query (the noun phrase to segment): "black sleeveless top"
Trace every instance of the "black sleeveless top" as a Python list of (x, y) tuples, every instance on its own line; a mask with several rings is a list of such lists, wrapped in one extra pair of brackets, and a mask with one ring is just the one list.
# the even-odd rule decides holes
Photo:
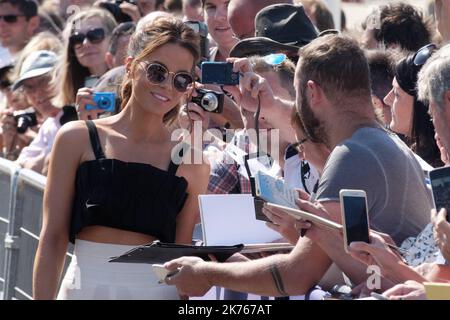
[[(69, 237), (70, 242), (74, 243), (76, 236), (84, 227), (97, 225), (109, 227), (151, 235), (163, 242), (175, 242), (176, 218), (183, 207), (188, 195), (186, 178), (175, 176), (178, 166), (171, 161), (168, 171), (164, 171), (149, 164), (126, 162), (115, 159), (107, 159), (103, 153), (95, 124), (91, 121), (86, 121), (90, 136), (90, 140), (96, 159), (84, 162), (78, 167), (76, 174), (76, 183)], [(182, 158), (183, 148), (179, 154)]]

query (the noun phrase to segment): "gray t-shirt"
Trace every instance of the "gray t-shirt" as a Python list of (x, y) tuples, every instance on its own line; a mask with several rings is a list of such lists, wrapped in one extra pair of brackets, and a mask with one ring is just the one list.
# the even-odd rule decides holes
[(432, 204), (431, 196), (426, 186), (423, 172), (413, 153), (396, 135), (379, 128), (366, 127), (357, 130), (352, 137), (342, 142), (333, 150), (328, 159), (315, 197), (319, 202), (334, 201), (339, 201), (339, 190), (344, 189), (361, 189), (366, 191), (371, 229), (387, 233), (399, 244), (407, 237), (416, 236), (429, 223)]

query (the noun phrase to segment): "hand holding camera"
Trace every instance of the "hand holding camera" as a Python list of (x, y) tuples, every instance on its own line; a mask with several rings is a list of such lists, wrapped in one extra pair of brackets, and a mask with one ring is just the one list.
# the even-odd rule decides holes
[(97, 107), (97, 103), (94, 98), (94, 91), (89, 88), (82, 88), (78, 90), (76, 98), (76, 106), (78, 114), (79, 119), (82, 120), (97, 119), (100, 114), (105, 112), (105, 110), (99, 107)]
[(2, 110), (0, 114), (1, 115), (0, 119), (1, 127), (3, 138), (4, 140), (9, 138), (9, 137), (13, 138), (16, 133), (16, 122), (13, 115), (13, 111), (10, 109), (5, 109), (7, 110)]
[(264, 78), (253, 72), (250, 62), (247, 58), (230, 58), (226, 60), (233, 65), (232, 72), (239, 74), (240, 78), (238, 85), (230, 85), (224, 86), (224, 89), (232, 94), (237, 104), (249, 112), (256, 112), (259, 102), (261, 106), (261, 110), (268, 108), (275, 104), (275, 97), (268, 81)]
[(33, 108), (29, 108), (29, 109), (17, 111), (13, 114), (15, 120), (17, 124), (16, 129), (18, 134), (24, 134), (28, 129), (29, 128), (37, 125), (38, 124), (35, 110)]

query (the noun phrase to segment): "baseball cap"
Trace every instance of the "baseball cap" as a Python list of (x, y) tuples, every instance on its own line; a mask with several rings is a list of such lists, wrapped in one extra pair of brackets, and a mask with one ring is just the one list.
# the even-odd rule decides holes
[(12, 89), (14, 90), (18, 89), (22, 85), (25, 80), (43, 75), (49, 72), (53, 69), (56, 64), (57, 60), (57, 55), (53, 52), (44, 50), (41, 50), (30, 53), (23, 62), (20, 71), (19, 77), (17, 81), (13, 85)]

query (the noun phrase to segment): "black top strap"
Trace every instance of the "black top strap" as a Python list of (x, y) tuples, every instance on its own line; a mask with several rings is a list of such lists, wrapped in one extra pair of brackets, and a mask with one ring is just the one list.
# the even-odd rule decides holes
[[(175, 175), (179, 166), (181, 163), (178, 164), (174, 163), (172, 159), (169, 165), (168, 172), (170, 174)], [(184, 155), (184, 152), (185, 148), (189, 148), (189, 145), (184, 143), (180, 145), (182, 146), (181, 147), (179, 151), (178, 150), (179, 159), (182, 159)]]
[(97, 160), (106, 158), (103, 152), (98, 134), (97, 128), (92, 120), (87, 120), (86, 123), (89, 132), (90, 140), (94, 154)]

